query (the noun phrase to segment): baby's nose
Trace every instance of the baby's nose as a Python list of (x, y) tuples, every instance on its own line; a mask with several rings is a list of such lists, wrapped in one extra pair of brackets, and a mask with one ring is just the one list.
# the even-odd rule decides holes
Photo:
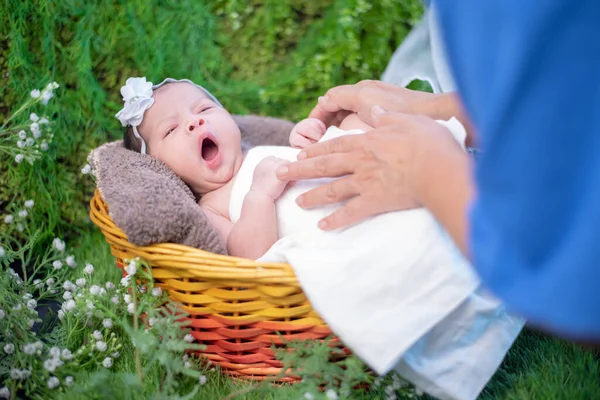
[(189, 128), (188, 126), (188, 131), (191, 132), (198, 127), (202, 126), (205, 122), (204, 119), (200, 118), (200, 119), (194, 122), (190, 123)]

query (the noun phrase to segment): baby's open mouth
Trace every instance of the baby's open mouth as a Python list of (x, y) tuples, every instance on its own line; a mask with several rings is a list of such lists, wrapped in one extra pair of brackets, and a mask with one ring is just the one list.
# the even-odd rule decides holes
[(201, 154), (203, 159), (208, 162), (212, 161), (218, 154), (219, 150), (217, 144), (210, 138), (208, 137), (204, 139), (203, 140), (201, 144)]

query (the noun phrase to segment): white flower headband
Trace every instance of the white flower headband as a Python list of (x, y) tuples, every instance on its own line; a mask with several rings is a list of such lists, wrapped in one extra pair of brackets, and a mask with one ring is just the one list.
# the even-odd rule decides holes
[(146, 155), (146, 145), (137, 128), (143, 120), (144, 112), (152, 106), (154, 102), (154, 98), (152, 98), (153, 91), (167, 83), (182, 82), (187, 82), (197, 87), (206, 93), (208, 97), (221, 107), (221, 104), (209, 91), (187, 79), (178, 80), (171, 78), (167, 78), (157, 85), (152, 85), (152, 82), (147, 82), (145, 77), (136, 77), (132, 78), (128, 78), (125, 85), (120, 90), (124, 103), (124, 107), (115, 116), (120, 121), (123, 126), (132, 126), (135, 137), (139, 139), (141, 143), (141, 153)]

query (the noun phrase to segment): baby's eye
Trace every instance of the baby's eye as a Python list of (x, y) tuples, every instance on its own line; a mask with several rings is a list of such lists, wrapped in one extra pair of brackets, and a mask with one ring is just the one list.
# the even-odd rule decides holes
[(165, 137), (169, 135), (171, 133), (177, 128), (175, 127), (171, 127), (173, 128), (169, 128), (166, 133), (165, 136)]
[(197, 112), (197, 113), (201, 113), (206, 111), (214, 107), (211, 105), (204, 105), (200, 107), (198, 107)]

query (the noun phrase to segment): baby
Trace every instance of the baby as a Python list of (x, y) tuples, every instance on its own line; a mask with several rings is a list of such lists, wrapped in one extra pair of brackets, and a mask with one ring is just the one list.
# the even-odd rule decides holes
[[(278, 179), (275, 174), (276, 168), (290, 161), (274, 157), (267, 157), (258, 163), (254, 171), (251, 187), (244, 198), (240, 216), (234, 224), (231, 220), (229, 210), (232, 188), (245, 156), (242, 151), (240, 130), (228, 111), (205, 89), (187, 80), (179, 81), (168, 79), (154, 86), (143, 78), (130, 78), (121, 90), (125, 103), (124, 109), (117, 114), (123, 125), (129, 125), (124, 138), (126, 148), (148, 154), (160, 160), (173, 170), (191, 189), (199, 199), (198, 203), (225, 244), (229, 255), (253, 259), (260, 258), (279, 238), (275, 202), (292, 182), (285, 182)], [(305, 119), (296, 124), (290, 134), (290, 143), (293, 148), (300, 149), (318, 141), (326, 131), (324, 123), (316, 119)], [(350, 115), (340, 124), (340, 129), (371, 129), (355, 115)]]

